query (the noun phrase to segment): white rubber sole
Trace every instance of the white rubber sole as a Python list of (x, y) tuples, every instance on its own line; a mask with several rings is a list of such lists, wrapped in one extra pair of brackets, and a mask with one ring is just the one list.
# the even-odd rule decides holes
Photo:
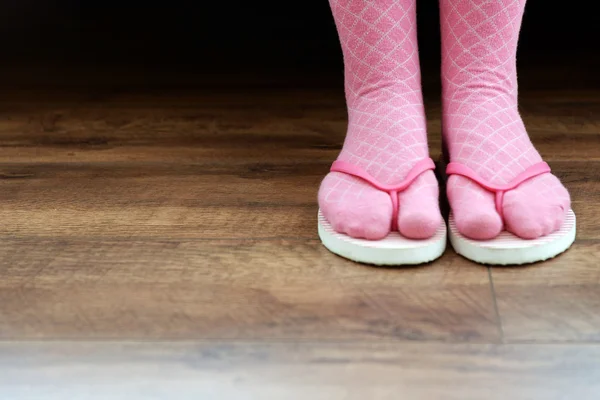
[(356, 262), (384, 266), (392, 266), (413, 265), (431, 262), (441, 256), (445, 252), (447, 237), (447, 231), (445, 223), (441, 225), (435, 235), (431, 238), (423, 240), (414, 240), (403, 237), (397, 232), (392, 232), (384, 239), (375, 241), (363, 239), (356, 239), (344, 234), (336, 232), (319, 210), (318, 217), (318, 228), (319, 236), (324, 246), (333, 253)]
[(549, 235), (533, 240), (525, 240), (505, 231), (492, 240), (482, 241), (472, 240), (461, 235), (456, 227), (452, 213), (449, 218), (449, 236), (452, 246), (457, 253), (471, 260), (482, 264), (499, 265), (519, 265), (543, 261), (554, 257), (566, 251), (574, 242), (576, 235), (576, 218), (573, 210), (569, 210), (560, 230)]

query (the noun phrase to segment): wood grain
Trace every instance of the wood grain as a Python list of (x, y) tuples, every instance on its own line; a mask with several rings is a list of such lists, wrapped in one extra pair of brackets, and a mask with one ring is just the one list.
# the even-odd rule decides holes
[(510, 342), (551, 342), (555, 341), (578, 342), (596, 342), (600, 340), (600, 318), (597, 312), (600, 306), (600, 273), (597, 262), (600, 258), (600, 242), (596, 240), (578, 240), (570, 250), (555, 259), (522, 268), (494, 268), (492, 272), (496, 297), (505, 339)]
[[(69, 90), (4, 90), (0, 95), (0, 341), (0, 398), (17, 398), (26, 391), (34, 398), (118, 398), (113, 389), (126, 398), (136, 398), (140, 387), (159, 398), (237, 398), (395, 399), (399, 396), (414, 399), (593, 399), (600, 390), (598, 364), (600, 332), (600, 276), (597, 265), (600, 254), (600, 94), (596, 91), (530, 91), (522, 94), (521, 110), (534, 143), (569, 189), (578, 218), (578, 240), (571, 250), (554, 260), (524, 268), (488, 268), (466, 261), (449, 249), (439, 261), (419, 268), (384, 269), (355, 264), (331, 254), (319, 244), (315, 224), (317, 188), (343, 143), (346, 115), (341, 90), (278, 90), (255, 88), (252, 92), (197, 90), (169, 91), (73, 88)], [(440, 106), (435, 100), (428, 104), (431, 155), (437, 159), (440, 153)], [(65, 340), (69, 342), (25, 342), (21, 340)]]
[[(303, 90), (269, 91), (253, 89), (252, 96), (229, 91), (206, 91), (201, 95), (189, 91), (161, 93), (154, 91), (101, 90), (96, 88), (92, 91), (4, 91), (0, 96), (0, 135), (2, 147), (9, 147), (0, 157), (20, 157), (12, 146), (25, 151), (30, 147), (41, 148), (80, 150), (118, 150), (114, 147), (130, 147), (149, 146), (168, 151), (173, 146), (196, 147), (197, 154), (207, 155), (206, 149), (241, 149), (251, 154), (257, 149), (278, 149), (269, 156), (277, 157), (279, 152), (295, 147), (339, 150), (343, 141), (347, 119), (341, 90)], [(586, 160), (599, 160), (600, 102), (596, 91), (529, 92), (522, 95), (521, 108), (526, 125), (536, 144), (549, 160), (560, 159), (577, 160), (584, 156)], [(429, 114), (430, 148), (435, 159), (439, 156), (440, 136), (440, 104), (435, 101), (428, 103)], [(335, 158), (337, 151), (333, 151), (330, 158)]]
[(498, 342), (499, 334), (486, 269), (461, 267), (461, 260), (451, 253), (429, 268), (380, 270), (347, 261), (328, 252), (317, 241), (263, 240), (178, 241), (162, 239), (113, 241), (46, 239), (30, 239), (4, 239), (0, 245), (0, 270), (4, 271), (0, 285), (0, 319), (4, 322), (0, 338), (150, 338), (173, 339), (228, 338), (321, 339), (388, 338), (419, 340), (471, 341)]
[(263, 343), (162, 343), (15, 343), (0, 345), (0, 392), (7, 398), (49, 399), (79, 398), (94, 399), (241, 399), (283, 399), (352, 400), (372, 399), (461, 400), (499, 399), (531, 400), (596, 399), (600, 388), (599, 346), (555, 345), (493, 345), (418, 343)]
[[(147, 237), (216, 239), (221, 238), (264, 238), (281, 237), (316, 238), (315, 217), (317, 210), (316, 198), (319, 182), (327, 171), (329, 162), (291, 161), (287, 159), (280, 162), (269, 161), (263, 160), (244, 163), (240, 160), (230, 165), (223, 161), (215, 162), (110, 162), (0, 163), (0, 199), (3, 203), (0, 213), (0, 234), (12, 237), (44, 236), (78, 237), (83, 234), (96, 237)], [(570, 189), (574, 208), (579, 218), (579, 239), (600, 239), (600, 216), (596, 211), (595, 200), (600, 197), (600, 176), (593, 171), (600, 171), (600, 162), (574, 162), (558, 161), (553, 163), (554, 171)], [(580, 175), (581, 170), (591, 171), (587, 176)]]

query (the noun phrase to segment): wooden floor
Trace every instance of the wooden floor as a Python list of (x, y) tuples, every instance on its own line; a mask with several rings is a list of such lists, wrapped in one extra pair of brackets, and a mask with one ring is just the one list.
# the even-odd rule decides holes
[[(53, 91), (4, 91), (0, 98), (0, 399), (123, 399), (141, 398), (174, 399), (599, 399), (600, 384), (600, 91), (523, 92), (522, 113), (535, 145), (570, 190), (578, 220), (578, 240), (566, 254), (547, 262), (520, 268), (487, 268), (458, 257), (450, 247), (439, 261), (419, 268), (383, 269), (352, 263), (327, 252), (319, 243), (316, 228), (316, 194), (319, 183), (341, 147), (346, 123), (342, 93), (338, 90), (166, 91), (70, 90)], [(440, 154), (440, 104), (428, 103), (432, 156)]]

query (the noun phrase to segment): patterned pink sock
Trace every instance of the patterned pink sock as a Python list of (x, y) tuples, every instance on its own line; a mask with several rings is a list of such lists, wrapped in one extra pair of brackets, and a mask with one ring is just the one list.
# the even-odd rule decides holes
[[(530, 141), (518, 111), (517, 101), (516, 51), (525, 0), (440, 0), (442, 37), (443, 119), (444, 138), (451, 160), (468, 166), (481, 177), (495, 184), (507, 183), (528, 167), (542, 160)], [(505, 194), (503, 210), (506, 230), (526, 239), (531, 239), (551, 233), (559, 228), (570, 205), (569, 194), (556, 177), (547, 173), (526, 182)], [(503, 228), (502, 221), (495, 209), (493, 195), (466, 177), (450, 176), (448, 183), (447, 193), (459, 231), (466, 236), (475, 239), (489, 239), (497, 236)]]
[[(338, 159), (356, 165), (384, 184), (395, 184), (401, 182), (416, 162), (429, 157), (426, 133), (426, 124), (422, 99), (417, 45), (415, 0), (329, 0), (343, 50), (345, 69), (345, 87), (349, 122), (346, 140)], [(391, 231), (392, 205), (389, 195), (354, 177), (338, 172), (328, 173), (323, 181), (319, 193), (319, 205), (324, 215), (336, 231), (355, 237), (375, 240), (383, 238)], [(399, 194), (399, 208), (398, 223), (400, 232), (411, 239), (432, 237), (442, 220), (438, 204), (438, 184), (432, 170), (420, 176), (408, 189)]]

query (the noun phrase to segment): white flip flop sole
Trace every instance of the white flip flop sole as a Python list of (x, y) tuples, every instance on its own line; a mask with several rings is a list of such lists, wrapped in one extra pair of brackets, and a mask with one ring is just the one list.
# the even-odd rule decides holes
[(444, 252), (446, 247), (447, 231), (445, 223), (441, 224), (435, 235), (431, 238), (423, 240), (416, 240), (405, 238), (397, 232), (391, 232), (386, 238), (374, 241), (370, 240), (353, 238), (347, 235), (336, 232), (319, 209), (318, 216), (318, 228), (319, 236), (324, 246), (333, 253), (343, 257), (357, 262), (382, 266), (390, 266), (413, 265), (431, 262), (441, 256)]
[(504, 231), (497, 237), (491, 240), (481, 241), (470, 239), (458, 233), (452, 213), (449, 218), (449, 235), (451, 244), (457, 253), (471, 260), (482, 264), (501, 265), (519, 265), (543, 261), (554, 257), (566, 251), (574, 242), (576, 235), (576, 218), (573, 210), (569, 210), (562, 226), (559, 230), (549, 235), (533, 240), (522, 239), (508, 232)]

